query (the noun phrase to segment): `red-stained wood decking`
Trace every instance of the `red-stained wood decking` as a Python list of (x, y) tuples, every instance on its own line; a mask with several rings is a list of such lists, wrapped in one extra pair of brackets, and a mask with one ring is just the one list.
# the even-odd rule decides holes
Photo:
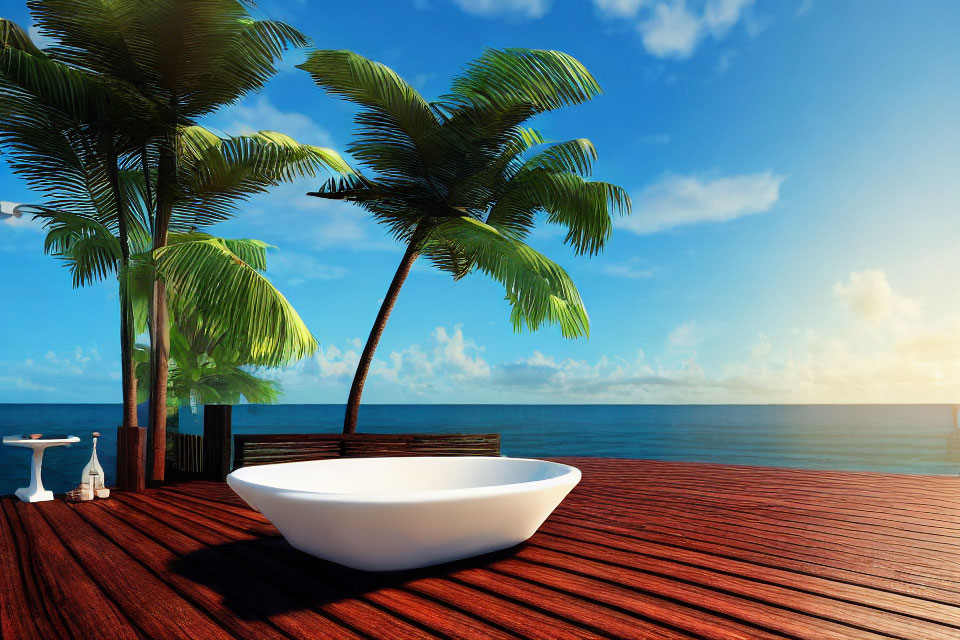
[(960, 478), (830, 472), (645, 461), (580, 458), (562, 460), (582, 468), (585, 479), (529, 542), (506, 552), (425, 570), (392, 574), (367, 574), (338, 567), (293, 550), (260, 515), (248, 509), (223, 483), (184, 483), (79, 505), (56, 502), (28, 505), (11, 498), (0, 499), (0, 622), (3, 638), (471, 638), (775, 638), (850, 639), (893, 638), (957, 640), (960, 636)]

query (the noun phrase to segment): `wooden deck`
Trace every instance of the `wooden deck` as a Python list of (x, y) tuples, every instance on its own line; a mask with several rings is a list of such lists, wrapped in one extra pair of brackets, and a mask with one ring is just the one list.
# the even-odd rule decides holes
[(368, 574), (344, 569), (293, 550), (260, 515), (248, 509), (221, 483), (185, 483), (93, 503), (70, 505), (60, 501), (31, 505), (0, 498), (0, 621), (3, 638), (422, 638), (700, 638), (895, 638), (957, 640), (960, 636), (960, 478), (811, 471), (643, 461), (580, 458), (563, 460), (582, 468), (585, 479), (528, 543), (504, 552), (427, 570), (392, 574)]

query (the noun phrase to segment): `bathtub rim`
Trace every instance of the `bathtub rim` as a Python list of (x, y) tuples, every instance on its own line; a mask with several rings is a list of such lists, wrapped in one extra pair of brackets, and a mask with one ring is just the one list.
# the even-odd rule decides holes
[[(530, 461), (557, 466), (564, 469), (559, 475), (544, 479), (460, 488), (437, 489), (390, 493), (359, 493), (325, 492), (282, 487), (247, 480), (233, 475), (252, 466), (235, 470), (227, 475), (226, 482), (239, 495), (235, 483), (245, 488), (263, 492), (273, 496), (294, 498), (320, 502), (379, 504), (400, 504), (434, 502), (464, 499), (492, 497), (529, 492), (564, 486), (570, 490), (580, 482), (582, 474), (578, 468), (558, 462), (533, 458), (517, 458), (506, 456), (384, 456), (380, 458), (448, 459), (457, 458)], [(334, 458), (336, 459), (300, 461), (255, 466), (260, 467), (280, 465), (333, 462), (344, 460), (355, 460), (371, 458)]]

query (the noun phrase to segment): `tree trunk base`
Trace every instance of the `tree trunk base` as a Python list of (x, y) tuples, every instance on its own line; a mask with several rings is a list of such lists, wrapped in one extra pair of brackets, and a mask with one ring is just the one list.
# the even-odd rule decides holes
[(145, 475), (146, 429), (141, 427), (124, 427), (120, 426), (117, 431), (117, 488), (124, 491), (142, 492), (145, 488)]

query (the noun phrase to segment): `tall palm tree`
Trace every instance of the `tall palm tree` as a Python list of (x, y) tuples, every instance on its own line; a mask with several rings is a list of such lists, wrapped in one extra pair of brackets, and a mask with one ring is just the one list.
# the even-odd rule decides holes
[[(229, 344), (231, 350), (243, 352), (245, 363), (274, 367), (303, 358), (316, 350), (317, 343), (287, 300), (264, 277), (266, 245), (258, 241), (226, 240), (193, 231), (197, 226), (210, 224), (231, 214), (238, 200), (286, 180), (315, 175), (318, 170), (340, 160), (333, 151), (299, 143), (280, 133), (263, 131), (252, 135), (221, 138), (200, 127), (187, 127), (179, 134), (182, 142), (178, 150), (182, 189), (172, 212), (168, 246), (153, 251), (147, 227), (149, 190), (142, 171), (128, 170), (121, 173), (129, 202), (129, 218), (137, 223), (130, 245), (134, 253), (126, 270), (130, 277), (121, 279), (121, 291), (139, 292), (137, 310), (137, 332), (149, 328), (148, 309), (159, 305), (176, 317), (201, 317), (207, 340)], [(47, 218), (47, 251), (62, 258), (73, 273), (76, 287), (104, 277), (118, 265), (123, 243), (113, 233), (113, 219), (42, 208), (40, 215)], [(166, 399), (163, 419), (153, 431), (163, 431), (163, 436), (152, 439), (151, 455), (154, 469), (162, 466), (165, 449)], [(152, 289), (157, 278), (166, 283), (160, 303), (143, 304), (149, 297), (142, 288)]]
[(577, 139), (551, 144), (536, 130), (524, 125), (529, 119), (541, 113), (589, 100), (601, 92), (596, 80), (576, 59), (556, 51), (512, 49), (487, 51), (453, 80), (450, 93), (430, 103), (390, 68), (348, 51), (314, 51), (300, 67), (328, 92), (359, 105), (356, 138), (348, 150), (368, 172), (329, 180), (313, 196), (354, 202), (368, 211), (406, 247), (362, 353), (349, 395), (343, 433), (355, 432), (362, 391), (376, 348), (400, 290), (415, 260), (421, 255), (457, 280), (474, 271), (484, 272), (504, 285), (514, 327), (535, 330), (545, 323), (559, 325), (564, 337), (588, 335), (588, 317), (577, 289), (564, 269), (523, 242), (539, 218), (566, 228), (566, 241), (580, 255), (601, 252), (612, 231), (611, 212), (630, 213), (630, 199), (621, 187), (587, 179), (597, 152), (588, 139)]
[[(259, 88), (276, 72), (275, 64), (287, 48), (304, 46), (309, 42), (299, 31), (279, 21), (253, 19), (248, 12), (253, 3), (243, 0), (27, 0), (34, 20), (40, 29), (60, 42), (55, 51), (64, 61), (134, 88), (155, 108), (139, 131), (144, 171), (149, 188), (150, 230), (154, 249), (166, 247), (177, 207), (184, 203), (185, 186), (178, 151), (185, 143), (183, 133), (199, 119)], [(169, 350), (169, 318), (163, 301), (166, 297), (164, 280), (155, 278), (150, 321), (152, 365), (150, 408), (151, 479), (163, 480), (164, 428)], [(241, 190), (224, 194), (209, 208), (202, 199), (193, 203), (198, 219), (215, 221), (229, 215), (235, 202), (249, 195)], [(338, 157), (326, 156), (329, 166), (344, 168)]]
[[(293, 360), (313, 352), (318, 346), (292, 307), (287, 309), (291, 315), (276, 327), (264, 322), (254, 331), (225, 331), (217, 325), (248, 313), (249, 300), (265, 298), (231, 275), (270, 286), (260, 274), (266, 270), (268, 244), (255, 240), (229, 240), (198, 233), (172, 236), (161, 263), (162, 274), (172, 283), (167, 292), (173, 297), (171, 336), (171, 366), (168, 384), (168, 405), (195, 404), (237, 404), (241, 397), (252, 403), (272, 403), (279, 397), (279, 385), (274, 381), (258, 377), (252, 369), (283, 364), (276, 355), (258, 348), (266, 339), (274, 341), (279, 334), (301, 335), (294, 347), (287, 350), (286, 360)], [(228, 301), (228, 305), (199, 301), (186, 290), (187, 302), (180, 300), (182, 281), (193, 276), (198, 262), (185, 253), (182, 267), (172, 264), (170, 252), (198, 242), (219, 247), (229, 260), (210, 256), (200, 262), (217, 263), (215, 269), (202, 271), (196, 278), (200, 290), (207, 291), (222, 287), (237, 293), (237, 300)], [(142, 383), (149, 380), (149, 349), (137, 348), (137, 376)], [(147, 290), (139, 289), (136, 296), (139, 310), (145, 309)], [(208, 277), (217, 279), (217, 286), (202, 282)]]
[[(115, 231), (121, 241), (116, 255), (110, 257), (120, 280), (120, 327), (123, 398), (123, 420), (121, 429), (141, 434), (129, 442), (142, 450), (142, 435), (137, 426), (136, 389), (132, 359), (133, 336), (131, 311), (125, 283), (131, 244), (136, 244), (146, 226), (128, 215), (118, 160), (135, 147), (127, 131), (136, 130), (135, 122), (154, 109), (132, 87), (121, 82), (107, 82), (86, 70), (65, 64), (56, 56), (38, 48), (19, 26), (0, 18), (0, 138), (14, 171), (44, 195), (45, 204), (33, 210), (43, 215), (65, 210), (80, 214)], [(75, 274), (75, 284), (81, 284), (88, 278)]]
[[(36, 48), (19, 26), (0, 19), (0, 137), (14, 170), (44, 195), (44, 203), (32, 210), (47, 221), (46, 250), (64, 259), (73, 274), (74, 286), (82, 286), (116, 273), (120, 286), (124, 419), (120, 434), (137, 429), (137, 389), (133, 363), (134, 324), (130, 290), (131, 256), (138, 256), (140, 276), (155, 280), (157, 272), (172, 282), (197, 269), (207, 286), (172, 297), (165, 294), (163, 307), (208, 304), (207, 315), (216, 318), (209, 306), (223, 301), (223, 290), (234, 296), (219, 312), (230, 315), (209, 332), (232, 331), (249, 337), (261, 361), (277, 364), (308, 355), (317, 345), (287, 301), (247, 264), (242, 265), (237, 255), (263, 262), (254, 244), (223, 243), (201, 233), (182, 238), (177, 252), (155, 262), (149, 253), (153, 195), (156, 158), (125, 130), (137, 130), (136, 113), (151, 110), (129, 86), (68, 65)], [(240, 200), (285, 180), (314, 175), (321, 167), (345, 167), (343, 161), (331, 150), (301, 144), (282, 134), (264, 131), (252, 135), (221, 138), (200, 127), (183, 126), (178, 132), (177, 158), (180, 176), (169, 228), (178, 233), (227, 218)], [(123, 459), (142, 457), (143, 437), (139, 436), (135, 452), (119, 451), (120, 481), (124, 482)], [(184, 259), (183, 255), (204, 260), (203, 270)], [(209, 301), (205, 291), (221, 291), (221, 299)]]
[[(278, 382), (258, 376), (255, 369), (262, 366), (281, 364), (271, 353), (255, 355), (253, 347), (265, 338), (271, 340), (292, 330), (305, 336), (301, 346), (290, 350), (288, 354), (290, 361), (315, 350), (317, 345), (296, 313), (290, 308), (290, 318), (281, 322), (279, 328), (263, 323), (253, 331), (238, 332), (217, 330), (218, 323), (241, 314), (250, 317), (248, 300), (265, 298), (228, 276), (213, 286), (209, 282), (203, 287), (206, 291), (222, 285), (239, 292), (239, 305), (196, 305), (193, 299), (187, 305), (179, 301), (181, 278), (169, 262), (162, 261), (163, 275), (172, 282), (167, 291), (174, 300), (171, 316), (171, 365), (168, 380), (168, 411), (187, 404), (236, 404), (243, 398), (252, 403), (271, 403), (276, 401), (280, 392)], [(194, 232), (184, 236), (171, 236), (171, 249), (185, 243), (200, 242), (221, 246), (230, 261), (214, 257), (226, 271), (246, 276), (270, 286), (260, 275), (266, 268), (266, 253), (270, 245), (254, 240), (225, 240)], [(138, 380), (144, 390), (149, 388), (149, 349), (138, 347), (136, 354)], [(138, 309), (146, 309), (147, 289), (139, 289), (137, 293)], [(184, 265), (189, 270), (193, 264), (187, 255)], [(224, 274), (207, 271), (207, 275), (220, 276)]]
[[(276, 402), (281, 392), (277, 381), (259, 377), (243, 359), (219, 346), (206, 351), (202, 340), (198, 342), (182, 334), (176, 322), (171, 327), (171, 358), (172, 364), (168, 380), (168, 407), (191, 406), (207, 404), (238, 404), (242, 399), (255, 404), (267, 404)], [(137, 375), (144, 391), (139, 397), (141, 401), (146, 401), (146, 391), (149, 387), (149, 347), (138, 345), (136, 349)]]

